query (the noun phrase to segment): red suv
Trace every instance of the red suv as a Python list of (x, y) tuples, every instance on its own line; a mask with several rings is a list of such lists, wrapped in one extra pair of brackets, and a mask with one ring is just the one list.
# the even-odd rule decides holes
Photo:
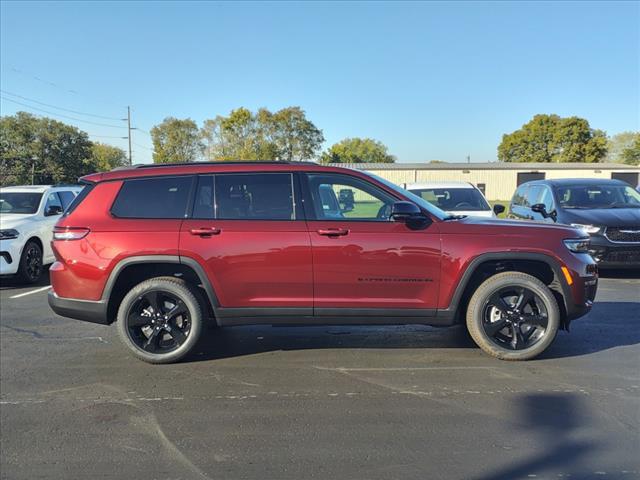
[(57, 260), (51, 268), (52, 289), (48, 302), (59, 315), (104, 324), (116, 322), (121, 338), (134, 355), (147, 362), (166, 363), (179, 360), (192, 350), (208, 321), (220, 326), (256, 324), (423, 324), (446, 327), (465, 321), (472, 338), (485, 352), (505, 360), (529, 360), (547, 349), (559, 329), (568, 329), (570, 321), (589, 312), (597, 287), (597, 267), (587, 252), (588, 239), (583, 232), (569, 227), (525, 222), (450, 216), (418, 197), (385, 180), (363, 172), (308, 163), (258, 162), (226, 162), (143, 166), (90, 175), (81, 179), (86, 186), (56, 225), (52, 245)]

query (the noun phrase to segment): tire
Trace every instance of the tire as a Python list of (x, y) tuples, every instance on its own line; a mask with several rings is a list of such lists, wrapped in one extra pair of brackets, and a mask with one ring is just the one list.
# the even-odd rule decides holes
[(504, 272), (491, 277), (481, 284), (473, 294), (469, 302), (466, 317), (467, 328), (474, 341), (484, 352), (501, 360), (519, 361), (532, 359), (539, 355), (553, 342), (560, 324), (560, 311), (555, 297), (548, 287), (536, 277), (520, 272)]
[(120, 338), (134, 356), (146, 362), (154, 364), (164, 364), (177, 362), (190, 353), (199, 340), (203, 328), (205, 307), (199, 300), (197, 291), (183, 280), (172, 277), (157, 277), (143, 281), (126, 294), (119, 307), (117, 317), (117, 327)]
[(43, 263), (43, 254), (42, 249), (38, 243), (30, 239), (24, 246), (20, 259), (17, 275), (19, 281), (23, 283), (30, 284), (37, 283), (41, 278), (44, 270)]

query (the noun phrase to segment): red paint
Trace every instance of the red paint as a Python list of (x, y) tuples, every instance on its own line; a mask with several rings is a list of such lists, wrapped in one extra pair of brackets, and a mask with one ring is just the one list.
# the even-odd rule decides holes
[(223, 307), (325, 307), (443, 309), (449, 306), (456, 287), (472, 260), (485, 252), (526, 252), (546, 254), (568, 268), (574, 280), (571, 290), (574, 304), (584, 303), (584, 279), (588, 263), (583, 256), (572, 255), (562, 244), (562, 239), (576, 237), (575, 229), (554, 225), (475, 219), (443, 221), (434, 218), (433, 223), (423, 230), (411, 230), (402, 222), (319, 221), (169, 220), (127, 220), (113, 218), (109, 212), (123, 179), (146, 176), (268, 171), (336, 172), (359, 177), (387, 191), (400, 200), (407, 200), (360, 172), (336, 168), (302, 164), (251, 164), (239, 165), (221, 163), (123, 170), (87, 176), (86, 180), (98, 183), (76, 210), (58, 222), (59, 227), (85, 227), (91, 230), (85, 239), (74, 241), (53, 241), (57, 261), (51, 268), (52, 286), (59, 297), (92, 300), (100, 299), (109, 274), (120, 260), (137, 255), (179, 255), (196, 260), (204, 269)]

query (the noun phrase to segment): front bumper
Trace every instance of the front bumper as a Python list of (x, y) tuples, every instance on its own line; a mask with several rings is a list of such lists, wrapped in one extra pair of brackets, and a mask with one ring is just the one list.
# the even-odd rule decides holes
[(0, 240), (0, 275), (11, 275), (17, 273), (19, 267), (21, 252), (22, 254), (22, 243), (20, 237), (13, 239)]
[(589, 253), (601, 268), (640, 268), (640, 244), (636, 243), (619, 243), (609, 241), (606, 237), (598, 235), (593, 235), (590, 240)]
[(51, 289), (48, 294), (48, 303), (52, 310), (58, 315), (66, 317), (94, 323), (109, 325), (107, 314), (107, 305), (106, 301), (89, 301), (85, 300), (71, 299), (60, 297)]

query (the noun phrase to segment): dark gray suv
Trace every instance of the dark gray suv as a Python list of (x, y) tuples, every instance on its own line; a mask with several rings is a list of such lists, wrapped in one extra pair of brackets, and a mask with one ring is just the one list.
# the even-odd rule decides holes
[(511, 201), (508, 214), (509, 218), (568, 224), (582, 229), (591, 236), (589, 252), (599, 265), (604, 268), (640, 268), (640, 194), (623, 181), (603, 179), (559, 179), (557, 180), (541, 180), (524, 183), (518, 187)]

